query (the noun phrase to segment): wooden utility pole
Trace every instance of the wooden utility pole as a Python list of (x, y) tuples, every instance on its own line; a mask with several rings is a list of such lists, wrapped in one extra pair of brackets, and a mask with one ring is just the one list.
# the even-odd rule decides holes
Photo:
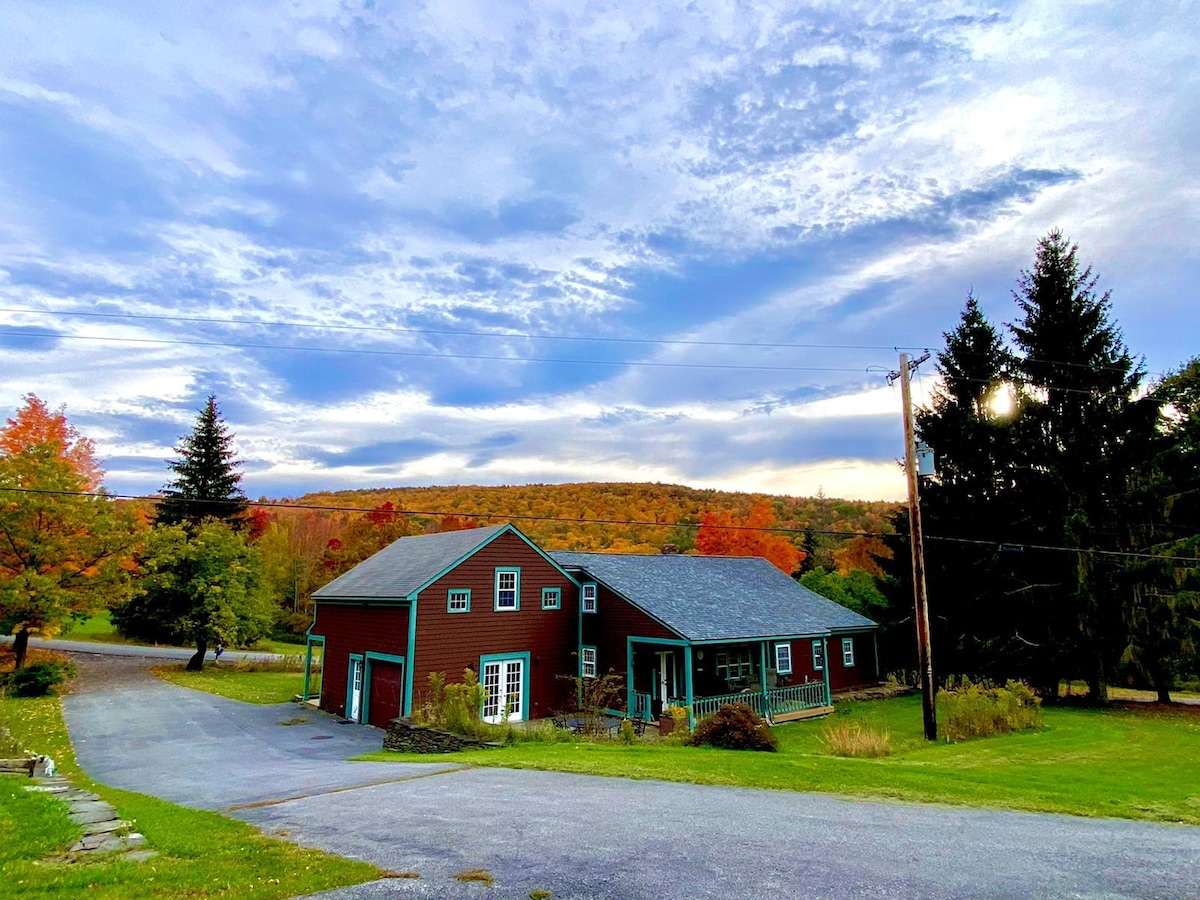
[(889, 381), (900, 380), (902, 397), (905, 450), (905, 468), (908, 487), (908, 503), (915, 611), (925, 739), (935, 741), (937, 737), (935, 698), (927, 594), (924, 560), (916, 450), (910, 387), (910, 372), (930, 358), (929, 352), (911, 363), (907, 353), (901, 353), (899, 372), (889, 376)]

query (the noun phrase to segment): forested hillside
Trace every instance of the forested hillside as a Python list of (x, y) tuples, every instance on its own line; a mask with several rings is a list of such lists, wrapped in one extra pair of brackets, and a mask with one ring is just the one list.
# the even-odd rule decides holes
[[(696, 527), (705, 513), (730, 513), (736, 521), (746, 519), (755, 503), (769, 501), (779, 528), (813, 531), (819, 558), (846, 539), (819, 532), (892, 531), (888, 517), (897, 509), (894, 503), (878, 501), (852, 501), (821, 497), (809, 498), (704, 490), (676, 485), (633, 483), (583, 483), (504, 486), (443, 486), (312, 493), (288, 502), (328, 507), (378, 508), (388, 503), (420, 524), (419, 530), (441, 530), (444, 517), (477, 518), (482, 525), (511, 519), (528, 536), (548, 549), (597, 550), (632, 552), (658, 552), (664, 543), (672, 543), (683, 553), (695, 547)], [(625, 522), (662, 523), (662, 527), (620, 524)], [(795, 535), (796, 547), (803, 548), (804, 534)], [(353, 513), (341, 513), (334, 518), (350, 518)], [(588, 524), (599, 519), (604, 524)]]

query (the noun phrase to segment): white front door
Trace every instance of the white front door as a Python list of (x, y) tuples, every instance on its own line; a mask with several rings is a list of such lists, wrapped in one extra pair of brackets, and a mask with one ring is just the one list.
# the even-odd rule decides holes
[(361, 721), (361, 706), (363, 687), (363, 663), (361, 659), (351, 658), (350, 663), (350, 695), (346, 717), (354, 721)]
[(676, 695), (675, 674), (675, 655), (673, 651), (661, 651), (658, 653), (659, 659), (659, 669), (658, 698), (665, 708), (668, 704), (669, 700)]
[(517, 658), (486, 662), (483, 667), (483, 685), (487, 690), (488, 694), (483, 707), (482, 721), (494, 724), (510, 721), (520, 721), (524, 719), (524, 710), (525, 700), (523, 688), (524, 660)]

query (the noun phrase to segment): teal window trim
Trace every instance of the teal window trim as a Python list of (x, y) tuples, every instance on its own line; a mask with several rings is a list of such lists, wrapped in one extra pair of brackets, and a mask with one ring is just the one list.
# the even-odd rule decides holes
[[(580, 678), (595, 678), (598, 674), (598, 659), (596, 646), (592, 645), (581, 645), (580, 662)], [(591, 657), (591, 674), (588, 673), (588, 658), (589, 650)]]
[(522, 670), (522, 703), (521, 718), (517, 721), (528, 721), (530, 712), (532, 707), (530, 693), (531, 671), (531, 652), (518, 652), (514, 653), (484, 654), (480, 656), (478, 679), (482, 685), (484, 681), (484, 666), (490, 662), (501, 662), (518, 659), (523, 661)]
[[(471, 589), (467, 588), (450, 588), (447, 592), (447, 613), (454, 614), (469, 613), (471, 606)], [(462, 595), (465, 594), (465, 606), (458, 608), (454, 607), (454, 595)]]
[[(361, 721), (369, 723), (371, 674), (371, 668), (372, 662), (383, 662), (398, 663), (403, 667), (405, 663), (405, 657), (371, 651), (366, 651), (363, 655), (364, 659), (363, 690), (361, 717)], [(403, 684), (405, 672), (402, 668), (401, 683)], [(398, 715), (403, 711), (398, 710)]]
[(826, 657), (825, 650), (825, 638), (812, 640), (812, 662), (814, 671), (823, 671), (825, 668), (825, 661)]
[(842, 638), (842, 655), (844, 668), (850, 668), (855, 666), (855, 654), (853, 638)]
[[(581, 592), (580, 596), (581, 612), (587, 614), (593, 614), (597, 612), (598, 608), (598, 586), (596, 582), (588, 582), (581, 583)], [(588, 608), (588, 598), (589, 588), (591, 595), (591, 609)]]
[(561, 588), (542, 588), (542, 600), (541, 607), (545, 610), (556, 610), (561, 608)]
[[(829, 668), (826, 664), (823, 671), (823, 677), (825, 693), (825, 699), (826, 705), (831, 705), (831, 689)], [(824, 652), (825, 659), (828, 656), (827, 651), (828, 647), (826, 638), (822, 638), (821, 642)]]
[[(494, 574), (494, 612), (515, 612), (520, 610), (520, 592), (521, 571), (520, 567), (496, 567)], [(502, 575), (513, 575), (513, 591), (514, 597), (512, 606), (504, 606), (500, 604), (501, 583)]]
[[(344, 718), (349, 719), (352, 706), (353, 684), (353, 662), (357, 660), (363, 667), (363, 683), (364, 695), (366, 691), (366, 681), (365, 662), (362, 654), (352, 654), (348, 655), (347, 679), (346, 686), (346, 698), (344, 712)], [(360, 697), (360, 704), (359, 715), (354, 721), (361, 723), (365, 705)]]
[[(792, 663), (791, 642), (779, 642), (774, 645), (775, 661), (775, 667), (777, 674), (784, 675), (791, 675), (793, 670)], [(781, 656), (781, 649), (786, 657), (786, 668)]]
[[(324, 657), (325, 640), (324, 636), (310, 634), (306, 634), (306, 646), (304, 680), (302, 699), (306, 703), (310, 698), (311, 671), (312, 659), (312, 653), (314, 644), (319, 644), (322, 648), (322, 654)], [(322, 657), (322, 671), (324, 671), (324, 660)]]

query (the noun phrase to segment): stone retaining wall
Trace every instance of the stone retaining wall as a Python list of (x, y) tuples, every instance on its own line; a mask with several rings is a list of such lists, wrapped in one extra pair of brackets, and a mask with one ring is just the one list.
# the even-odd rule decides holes
[(500, 746), (495, 743), (480, 741), (445, 731), (414, 724), (409, 719), (397, 718), (390, 721), (383, 743), (383, 749), (402, 752), (421, 753), (447, 753), (473, 749), (481, 749)]

